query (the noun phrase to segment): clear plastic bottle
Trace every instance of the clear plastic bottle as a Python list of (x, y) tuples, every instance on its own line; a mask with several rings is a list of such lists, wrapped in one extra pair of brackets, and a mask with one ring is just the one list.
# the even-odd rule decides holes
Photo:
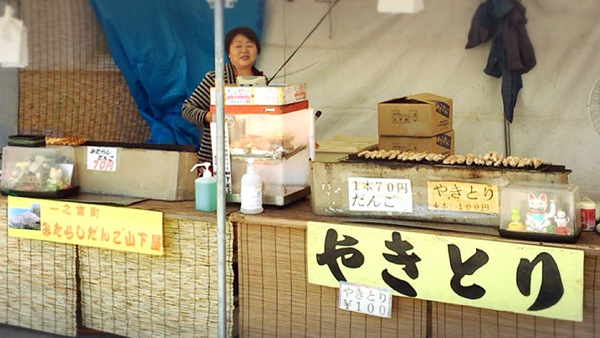
[(240, 212), (248, 214), (257, 214), (263, 212), (262, 201), (262, 181), (260, 176), (255, 172), (252, 158), (247, 163), (247, 172), (242, 176), (241, 183), (241, 203)]

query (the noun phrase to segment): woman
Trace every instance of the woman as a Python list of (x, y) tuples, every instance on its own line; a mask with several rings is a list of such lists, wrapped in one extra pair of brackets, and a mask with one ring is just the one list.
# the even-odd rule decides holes
[[(264, 74), (253, 66), (257, 57), (260, 53), (260, 43), (256, 34), (253, 30), (247, 27), (237, 27), (229, 31), (225, 37), (225, 50), (228, 56), (229, 62), (224, 65), (224, 84), (236, 84), (236, 76), (251, 76), (262, 75)], [(210, 88), (215, 86), (215, 71), (209, 71), (188, 99), (184, 100), (182, 108), (182, 116), (188, 121), (199, 127), (201, 132), (201, 140), (198, 152), (198, 161), (212, 163), (212, 156), (210, 123), (216, 119), (214, 114), (209, 112), (210, 104)]]

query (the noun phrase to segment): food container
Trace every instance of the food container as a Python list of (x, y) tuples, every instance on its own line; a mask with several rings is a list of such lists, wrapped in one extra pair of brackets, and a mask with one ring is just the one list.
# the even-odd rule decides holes
[(251, 159), (255, 171), (263, 180), (263, 204), (283, 206), (310, 195), (309, 171), (310, 173), (309, 160), (314, 154), (314, 109), (304, 109), (283, 113), (252, 113), (252, 106), (248, 106), (248, 113), (242, 114), (230, 114), (225, 106), (229, 144), (229, 150), (231, 170), (231, 191), (227, 195), (227, 202), (241, 202), (241, 184), (242, 176), (246, 173), (247, 163)]
[(35, 147), (42, 147), (46, 145), (45, 140), (45, 135), (10, 135), (8, 138), (8, 146)]
[[(512, 182), (542, 182), (547, 185), (568, 183), (568, 176), (571, 171), (563, 166), (545, 164), (536, 169), (496, 167), (418, 163), (407, 163), (393, 160), (367, 159), (350, 154), (347, 159), (336, 162), (311, 161), (311, 202), (313, 214), (327, 216), (359, 218), (363, 221), (382, 223), (381, 219), (386, 219), (386, 223), (396, 222), (405, 224), (402, 220), (437, 222), (449, 228), (455, 223), (493, 227), (494, 233), (500, 222), (499, 198), (493, 198), (486, 207), (483, 203), (474, 205), (464, 204), (462, 210), (456, 203), (449, 209), (439, 202), (437, 206), (430, 193), (435, 192), (436, 186), (440, 184), (463, 186), (459, 189), (476, 189), (480, 192), (486, 189), (502, 194), (503, 188)], [(403, 184), (407, 187), (402, 194), (386, 196), (397, 200), (403, 198), (402, 208), (387, 208), (384, 202), (375, 207), (357, 207), (353, 182), (358, 181), (379, 183), (388, 182)], [(449, 195), (453, 192), (449, 188), (444, 195)], [(483, 196), (478, 195), (478, 201)]]

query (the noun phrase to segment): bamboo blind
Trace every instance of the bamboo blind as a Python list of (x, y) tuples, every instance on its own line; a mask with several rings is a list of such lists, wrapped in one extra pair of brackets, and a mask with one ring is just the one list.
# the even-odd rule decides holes
[[(165, 256), (155, 256), (138, 254), (88, 247), (79, 247), (80, 261), (82, 312), (83, 326), (128, 337), (216, 337), (218, 330), (218, 316), (217, 243), (216, 224), (203, 221), (182, 219), (164, 216)], [(233, 232), (232, 224), (227, 224), (226, 235), (228, 239), (226, 259), (228, 268), (226, 280), (227, 290), (227, 336), (232, 337), (234, 319), (233, 282)]]
[[(600, 337), (600, 310), (600, 297), (595, 296), (600, 293), (600, 260), (597, 255), (586, 252), (584, 262), (584, 315), (582, 323), (472, 307), (400, 297), (393, 297), (391, 318), (381, 318), (340, 310), (337, 306), (337, 289), (308, 284), (306, 266), (306, 228), (295, 224), (292, 220), (282, 220), (262, 218), (252, 222), (242, 219), (235, 223), (237, 238), (237, 254), (239, 277), (239, 337), (433, 337), (446, 338), (493, 337), (498, 338), (507, 337)], [(288, 214), (295, 220), (293, 213)]]
[(19, 121), (18, 129), (20, 134), (40, 134), (57, 137), (82, 137), (97, 141), (132, 142), (142, 143), (149, 138), (149, 128), (137, 110), (126, 83), (110, 54), (102, 32), (88, 1), (84, 0), (55, 0), (51, 1), (21, 0), (19, 8), (20, 16), (28, 30), (30, 65), (20, 71), (19, 96)]
[(72, 245), (9, 237), (7, 231), (7, 211), (6, 198), (0, 204), (0, 322), (2, 323), (60, 335), (73, 337), (77, 335), (76, 300), (76, 247)]
[(392, 318), (381, 318), (339, 309), (337, 305), (337, 289), (310, 284), (307, 280), (306, 261), (306, 233), (304, 229), (237, 222), (237, 243), (239, 310), (239, 337), (408, 337), (426, 337), (427, 302), (416, 299), (394, 297), (392, 304)]

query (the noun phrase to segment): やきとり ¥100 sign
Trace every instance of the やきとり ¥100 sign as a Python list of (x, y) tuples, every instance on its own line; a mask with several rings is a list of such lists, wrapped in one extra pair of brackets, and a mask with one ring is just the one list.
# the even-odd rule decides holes
[(307, 222), (307, 253), (308, 281), (313, 284), (339, 288), (341, 281), (391, 289), (393, 295), (524, 314), (549, 318), (576, 321), (583, 321), (583, 251), (440, 235), (382, 226), (364, 226), (311, 222)]

